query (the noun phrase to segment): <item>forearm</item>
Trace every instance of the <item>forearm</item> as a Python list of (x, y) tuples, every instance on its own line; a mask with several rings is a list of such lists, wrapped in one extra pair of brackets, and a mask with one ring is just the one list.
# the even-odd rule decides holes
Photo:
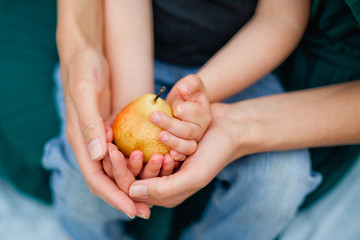
[(236, 132), (235, 137), (237, 144), (237, 156), (259, 152), (295, 149), (313, 147), (341, 145), (360, 143), (360, 99), (359, 95), (360, 91), (360, 80), (357, 81), (319, 88), (264, 97), (245, 101), (230, 106), (233, 117), (232, 125)]
[[(256, 12), (252, 20), (237, 33), (213, 58), (209, 60), (205, 66), (201, 68), (198, 74), (203, 80), (210, 100), (211, 102), (220, 101), (244, 89), (271, 71), (276, 67), (288, 56), (298, 43), (305, 29), (309, 13), (309, 1), (297, 0), (266, 0), (260, 1)], [(221, 87), (218, 86), (221, 81)]]
[(109, 62), (112, 88), (113, 94), (113, 103), (115, 111), (121, 110), (125, 105), (135, 98), (149, 92), (153, 92), (153, 46), (151, 1), (147, 0), (117, 1), (118, 0), (105, 0), (105, 37), (106, 55)]
[(58, 14), (57, 37), (57, 42), (61, 64), (64, 65), (69, 65), (75, 54), (79, 51), (87, 48), (96, 50), (101, 54), (103, 54), (103, 5), (101, 0), (58, 0)]

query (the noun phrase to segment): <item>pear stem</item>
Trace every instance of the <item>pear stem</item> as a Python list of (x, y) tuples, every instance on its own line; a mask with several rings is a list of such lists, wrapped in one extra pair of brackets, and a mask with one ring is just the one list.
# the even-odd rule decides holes
[(166, 88), (164, 85), (154, 99), (154, 104), (157, 100), (165, 90)]

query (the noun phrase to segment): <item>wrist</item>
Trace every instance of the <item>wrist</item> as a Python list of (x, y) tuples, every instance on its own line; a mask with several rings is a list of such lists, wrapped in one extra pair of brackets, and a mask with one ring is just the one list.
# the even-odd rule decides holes
[(232, 104), (228, 104), (227, 109), (229, 118), (228, 127), (231, 138), (232, 145), (234, 146), (232, 150), (232, 159), (234, 160), (247, 155), (267, 151), (269, 150), (269, 146), (266, 145), (268, 138), (265, 136), (269, 134), (264, 126), (264, 120), (262, 116), (258, 110), (257, 111), (256, 102), (249, 100), (247, 100)]
[[(64, 0), (58, 2), (58, 21), (56, 35), (57, 45), (61, 61), (69, 62), (79, 51), (83, 51), (83, 49), (94, 49), (103, 55), (103, 17), (102, 2), (99, 0), (88, 2), (85, 0), (74, 1), (70, 0)], [(87, 5), (86, 9), (83, 5)]]

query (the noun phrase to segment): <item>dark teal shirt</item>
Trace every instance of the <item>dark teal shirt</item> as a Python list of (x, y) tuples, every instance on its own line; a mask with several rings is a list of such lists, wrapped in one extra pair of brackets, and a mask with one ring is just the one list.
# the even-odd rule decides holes
[(57, 55), (55, 39), (56, 19), (56, 0), (22, 0), (18, 1), (4, 0), (0, 2), (0, 177), (13, 183), (20, 190), (47, 201), (50, 201), (49, 173), (42, 168), (41, 159), (44, 143), (49, 139), (57, 134), (59, 130), (59, 124), (54, 106), (52, 71), (57, 61)]
[[(289, 59), (280, 67), (278, 72), (288, 90), (297, 90), (311, 88), (356, 80), (360, 80), (360, 1), (356, 0), (315, 0), (312, 2), (311, 17), (307, 30), (301, 42), (298, 47)], [(307, 206), (323, 196), (337, 184), (350, 168), (360, 153), (360, 145), (353, 145), (349, 146), (327, 147), (311, 149), (311, 153), (313, 169), (323, 174), (323, 181), (319, 188), (307, 198), (303, 206)]]

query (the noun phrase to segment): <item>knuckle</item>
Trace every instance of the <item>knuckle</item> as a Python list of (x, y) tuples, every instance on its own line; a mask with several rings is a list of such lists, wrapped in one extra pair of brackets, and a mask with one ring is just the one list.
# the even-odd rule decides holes
[(171, 130), (173, 128), (173, 124), (172, 119), (165, 114), (164, 113), (164, 117), (162, 117), (163, 123), (163, 128), (166, 130)]
[(159, 185), (154, 195), (155, 199), (160, 202), (166, 202), (167, 196), (168, 191), (165, 189), (164, 185), (160, 184), (162, 185)]
[(85, 138), (87, 138), (95, 131), (96, 127), (95, 123), (93, 122), (91, 117), (84, 115), (82, 117), (81, 115), (79, 119), (81, 132), (82, 132)]
[(170, 142), (169, 140), (170, 144), (168, 145), (172, 145), (169, 147), (173, 147), (175, 149), (179, 149), (181, 146), (181, 139), (178, 138), (171, 135), (170, 136)]
[(187, 143), (187, 145), (183, 152), (184, 154), (189, 155), (193, 154), (196, 150), (197, 146), (197, 142), (194, 140), (189, 140)]
[(193, 127), (186, 127), (185, 129), (184, 127), (183, 134), (185, 139), (190, 139), (194, 138), (194, 131)]
[(207, 114), (203, 114), (206, 116), (203, 116), (203, 119), (204, 125), (206, 128), (210, 125), (211, 121), (211, 113)]
[(75, 136), (74, 132), (74, 128), (72, 126), (68, 125), (66, 128), (66, 137), (69, 143), (72, 144), (73, 142), (73, 140)]
[(92, 187), (88, 184), (88, 188), (89, 190), (92, 194), (97, 196), (97, 191)]
[(194, 74), (189, 75), (190, 78), (189, 79), (191, 80), (191, 84), (194, 89), (197, 90), (201, 89), (202, 85), (202, 81), (201, 81), (200, 77)]
[(174, 160), (179, 161), (184, 161), (185, 160), (187, 156), (184, 154), (179, 154), (175, 156), (174, 155)]
[(197, 142), (194, 140), (193, 139), (190, 143), (189, 149), (189, 153), (186, 155), (191, 155), (192, 154), (196, 151), (197, 147)]
[(86, 82), (81, 80), (77, 81), (70, 80), (68, 83), (67, 88), (67, 90), (70, 96), (73, 98), (77, 96), (83, 92), (86, 87)]

